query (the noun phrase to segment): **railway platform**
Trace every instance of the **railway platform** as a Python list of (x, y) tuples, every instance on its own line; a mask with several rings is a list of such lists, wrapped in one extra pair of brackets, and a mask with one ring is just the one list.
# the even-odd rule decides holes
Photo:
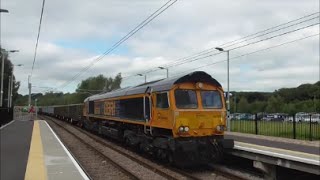
[(237, 142), (251, 144), (255, 145), (264, 146), (280, 149), (309, 154), (318, 155), (319, 157), (320, 153), (320, 141), (309, 141), (292, 139), (284, 138), (269, 136), (257, 135), (241, 133), (233, 132), (226, 132), (226, 138), (234, 139)]
[(276, 167), (282, 167), (287, 169), (291, 169), (309, 173), (317, 175), (320, 175), (320, 146), (319, 141), (313, 142), (281, 138), (264, 136), (260, 136), (247, 134), (227, 132), (226, 134), (226, 138), (231, 138), (235, 140), (235, 145), (233, 150), (228, 153), (242, 158), (249, 159), (253, 161), (253, 166), (259, 169), (265, 173), (265, 179), (274, 179), (276, 176)]
[[(30, 117), (26, 115), (18, 118), (9, 124), (1, 127), (0, 135), (1, 139), (1, 179), (30, 179), (34, 180), (39, 179), (90, 179), (73, 157), (54, 132), (46, 122), (41, 120), (30, 121)], [(272, 137), (259, 136), (247, 134), (227, 132), (225, 137), (235, 139), (235, 147), (231, 154), (241, 157), (253, 160), (254, 166), (265, 171), (270, 175), (274, 174), (274, 166), (281, 166), (287, 168), (308, 172), (313, 174), (320, 175), (319, 142), (311, 142)]]
[(67, 180), (90, 179), (87, 175), (76, 161), (51, 128), (45, 121), (39, 120), (32, 121), (25, 119), (15, 120), (6, 126), (1, 127), (0, 133), (1, 133), (1, 179), (11, 180), (12, 179), (40, 180), (51, 179)]

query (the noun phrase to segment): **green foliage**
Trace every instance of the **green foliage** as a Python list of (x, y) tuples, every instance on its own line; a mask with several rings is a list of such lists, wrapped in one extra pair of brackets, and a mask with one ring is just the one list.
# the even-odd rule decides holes
[(102, 75), (101, 74), (96, 77), (91, 77), (85, 80), (84, 80), (79, 84), (77, 90), (76, 88), (76, 92), (89, 92), (90, 94), (90, 90), (92, 92), (103, 92), (101, 91), (108, 92), (120, 88), (120, 85), (122, 81), (121, 73), (119, 73), (115, 78), (107, 77), (105, 77)]
[[(13, 65), (11, 62), (7, 53), (5, 53), (5, 49), (0, 49), (0, 70), (2, 69), (2, 56), (4, 56), (4, 67), (3, 88), (3, 105), (4, 107), (7, 106), (8, 94), (9, 81), (9, 77), (13, 75), (13, 88), (12, 92), (13, 98), (12, 96), (13, 103), (19, 97), (18, 92), (18, 90), (20, 86), (20, 82), (18, 81), (16, 81), (15, 77), (13, 74)], [(0, 73), (0, 80), (1, 78), (1, 71)], [(13, 104), (14, 106), (14, 103)]]
[[(65, 94), (61, 92), (48, 92), (44, 94), (38, 93), (40, 94), (32, 94), (32, 98), (33, 100), (32, 104), (34, 104), (34, 100), (37, 99), (38, 101), (38, 105), (40, 106), (53, 105), (76, 104), (81, 103), (85, 100), (84, 99), (92, 95), (104, 92), (108, 92), (120, 88), (120, 86), (122, 79), (120, 72), (115, 78), (109, 77), (104, 77), (103, 75), (99, 75), (95, 77), (91, 77), (82, 81), (78, 86), (78, 87), (74, 93), (67, 93)], [(16, 105), (20, 106), (24, 106), (28, 104), (28, 95), (23, 96), (19, 95), (18, 99), (16, 101)]]
[(233, 96), (230, 101), (231, 103), (231, 112), (250, 113), (256, 113), (261, 112), (274, 113), (279, 112), (283, 113), (287, 113), (291, 115), (300, 112), (320, 112), (320, 80), (314, 84), (303, 84), (295, 88), (284, 88), (277, 90), (273, 93), (259, 92), (232, 92)]
[(239, 106), (238, 105), (239, 109), (238, 107), (239, 111), (239, 112), (244, 113), (249, 112), (250, 108), (249, 110), (249, 104), (246, 98), (245, 97), (241, 97), (239, 103), (238, 102)]

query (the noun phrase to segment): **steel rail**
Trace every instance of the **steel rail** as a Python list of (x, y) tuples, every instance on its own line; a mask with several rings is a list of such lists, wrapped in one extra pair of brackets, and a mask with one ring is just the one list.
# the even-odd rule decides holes
[(93, 146), (89, 143), (85, 141), (74, 133), (70, 131), (62, 125), (56, 122), (55, 122), (52, 118), (50, 122), (52, 122), (59, 127), (70, 134), (77, 139), (82, 143), (84, 144), (93, 151), (99, 155), (103, 158), (107, 160), (114, 166), (125, 174), (129, 176), (132, 179), (139, 180), (140, 178), (134, 174), (129, 170), (119, 164), (115, 161), (110, 158), (98, 150)]
[[(96, 142), (108, 148), (113, 150), (126, 157), (130, 159), (135, 162), (139, 163), (141, 165), (145, 168), (149, 169), (163, 177), (164, 177), (167, 179), (177, 180), (179, 179), (165, 172), (159, 168), (153, 166), (133, 156), (118, 149), (107, 143), (103, 140), (101, 140), (101, 137), (99, 137), (88, 132), (80, 128), (71, 126), (69, 126), (76, 129), (86, 135), (90, 138), (92, 139)], [(64, 128), (67, 131), (76, 136), (75, 134), (71, 132), (63, 126), (59, 124), (59, 126)], [(199, 179), (192, 176), (187, 176), (190, 179), (199, 180)], [(58, 124), (53, 118), (49, 117), (54, 123)], [(186, 176), (186, 175), (183, 174), (183, 176)]]

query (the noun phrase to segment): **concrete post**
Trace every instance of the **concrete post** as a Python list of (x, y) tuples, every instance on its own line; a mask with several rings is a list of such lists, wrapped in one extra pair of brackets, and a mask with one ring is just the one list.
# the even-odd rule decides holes
[(229, 81), (230, 83), (229, 78), (229, 50), (225, 51), (227, 52), (227, 131), (231, 132), (230, 131), (231, 129), (230, 114), (230, 96)]
[(10, 109), (13, 105), (12, 101), (13, 93), (13, 86), (14, 82), (13, 75), (12, 73), (11, 79), (10, 92)]
[(11, 76), (9, 76), (9, 77), (8, 81), (9, 79), (8, 84), (8, 95), (7, 106), (9, 109), (10, 105), (10, 94), (11, 80)]
[(4, 61), (5, 57), (3, 56), (5, 56), (4, 52), (1, 52), (1, 58), (2, 62), (1, 67), (1, 88), (0, 103), (1, 108), (3, 105), (3, 92), (4, 94), (3, 89), (4, 89), (3, 86), (4, 69)]
[(38, 120), (37, 119), (38, 111), (37, 113), (38, 109), (37, 104), (37, 99), (35, 99), (35, 107), (36, 119), (34, 120)]
[(29, 92), (28, 105), (30, 109), (31, 106), (31, 87), (30, 78), (30, 74), (28, 77), (28, 84)]

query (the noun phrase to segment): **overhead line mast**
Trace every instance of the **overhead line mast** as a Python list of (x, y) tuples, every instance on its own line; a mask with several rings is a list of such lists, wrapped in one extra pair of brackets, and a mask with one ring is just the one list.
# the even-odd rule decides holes
[(38, 30), (36, 42), (34, 56), (32, 66), (31, 73), (28, 77), (28, 85), (29, 93), (28, 104), (30, 108), (31, 105), (31, 89), (32, 85), (31, 80), (33, 74), (34, 66), (36, 59), (38, 46), (40, 35), (42, 22), (43, 12), (44, 12), (45, 0), (42, 1), (42, 6), (41, 11)]

